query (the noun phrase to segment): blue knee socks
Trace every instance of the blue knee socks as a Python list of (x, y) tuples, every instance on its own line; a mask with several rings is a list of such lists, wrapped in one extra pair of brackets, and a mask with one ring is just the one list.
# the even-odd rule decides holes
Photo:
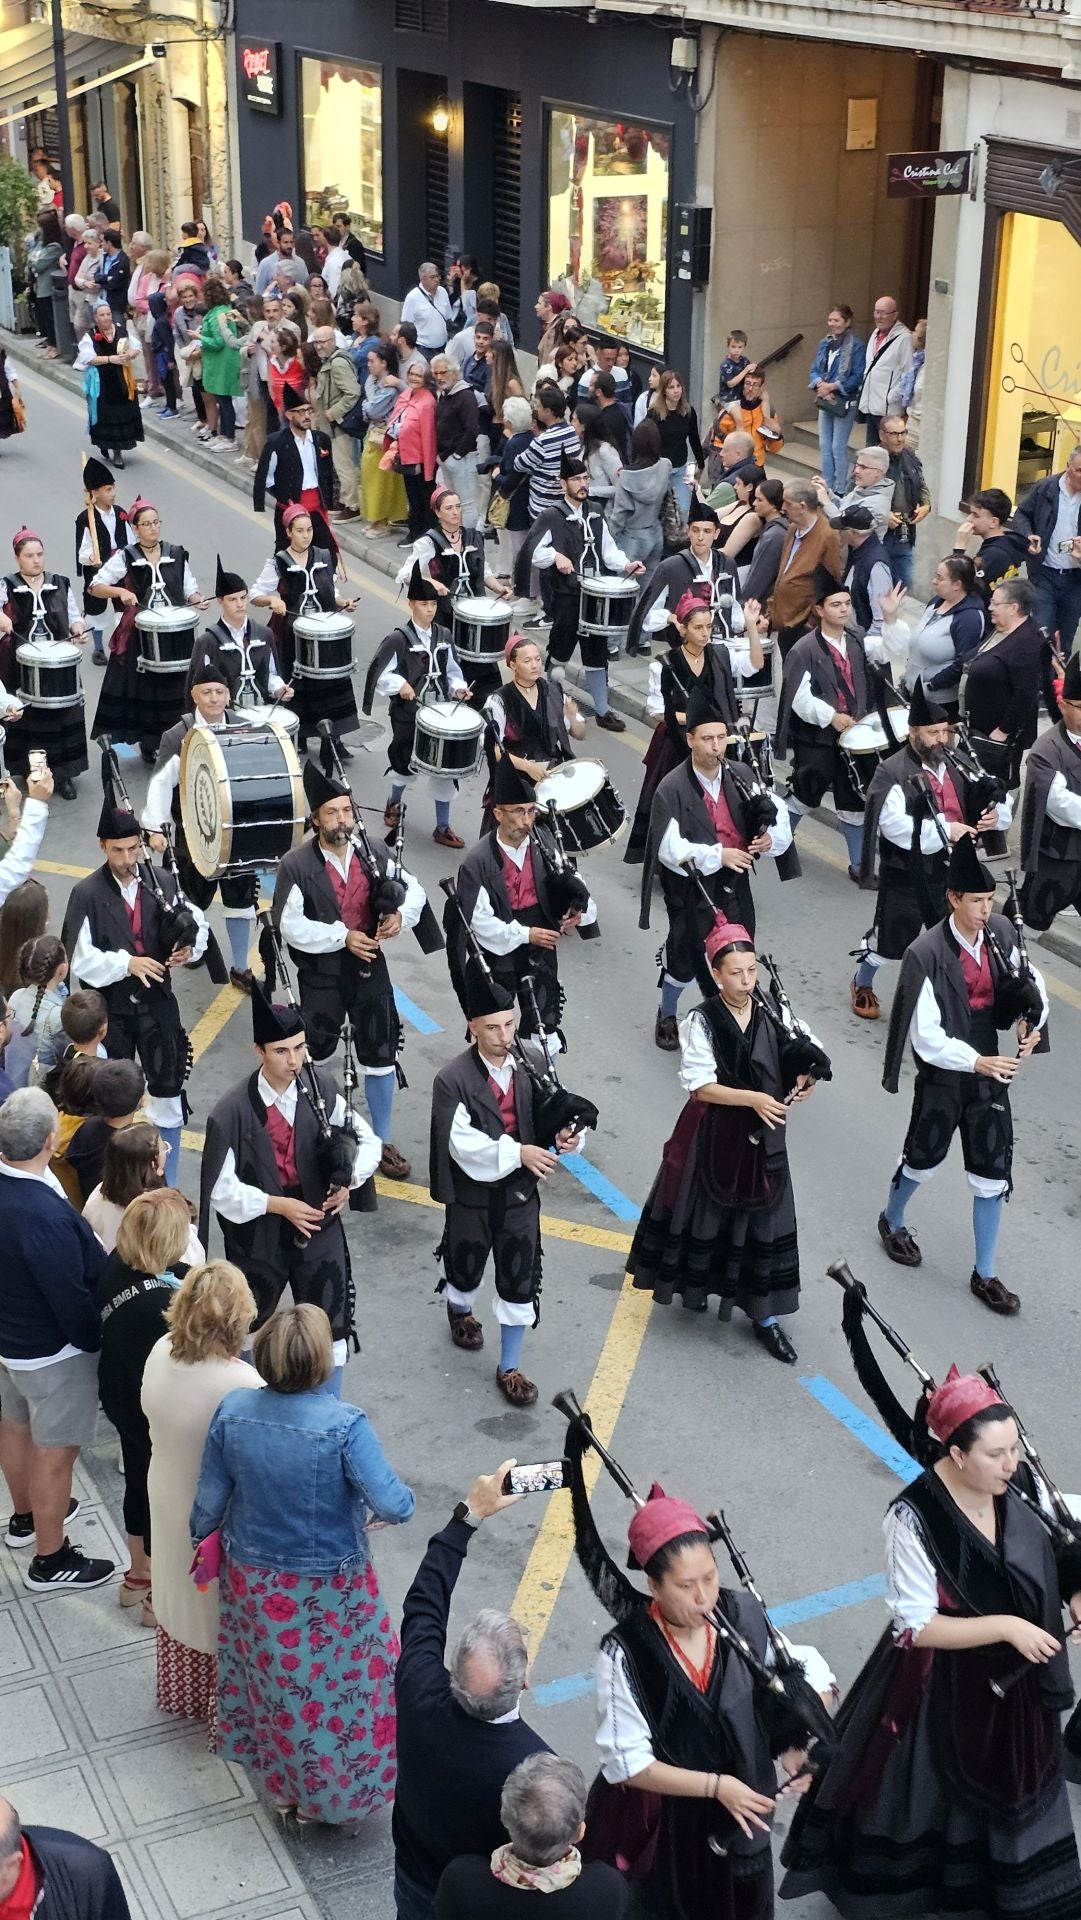
[(392, 1121), (392, 1108), (395, 1077), (394, 1073), (382, 1074), (370, 1074), (365, 1075), (365, 1094), (373, 1130), (384, 1145), (389, 1140)]
[(902, 1173), (897, 1176), (891, 1187), (889, 1197), (884, 1212), (884, 1218), (891, 1231), (896, 1232), (904, 1225), (905, 1208), (918, 1189), (919, 1183)]
[(435, 803), (435, 811), (437, 828), (444, 829), (448, 828), (450, 824), (450, 816), (451, 804), (449, 800), (437, 799)]
[(975, 1195), (973, 1199), (973, 1226), (975, 1245), (975, 1268), (978, 1275), (985, 1280), (996, 1276), (996, 1247), (1004, 1201), (1004, 1195), (990, 1197)]
[(596, 716), (605, 716), (609, 709), (607, 669), (600, 667), (585, 667), (584, 674), (586, 689), (590, 696)]
[(853, 977), (853, 984), (858, 988), (869, 988), (873, 987), (877, 966), (871, 960), (863, 960), (858, 964)]
[(864, 826), (862, 820), (855, 823), (843, 821), (838, 822), (845, 841), (850, 865), (858, 870), (861, 864)]
[(225, 924), (230, 952), (231, 965), (236, 970), (242, 972), (247, 969), (252, 927), (251, 921), (245, 917), (226, 915)]
[(500, 1330), (501, 1340), (499, 1370), (505, 1373), (519, 1366), (526, 1329), (524, 1325), (501, 1325)]
[(661, 992), (659, 1012), (663, 1016), (675, 1016), (678, 1010), (679, 1000), (685, 983), (674, 980), (665, 973), (661, 986)]
[(174, 1187), (179, 1186), (180, 1178), (179, 1164), (181, 1131), (180, 1127), (165, 1128), (161, 1127), (159, 1131), (164, 1142), (168, 1144), (170, 1150), (166, 1157), (165, 1177), (167, 1186)]

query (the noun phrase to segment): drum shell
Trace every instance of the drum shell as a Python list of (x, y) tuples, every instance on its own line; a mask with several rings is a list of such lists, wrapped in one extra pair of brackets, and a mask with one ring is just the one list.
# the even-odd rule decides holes
[(605, 637), (615, 637), (626, 632), (638, 591), (638, 582), (630, 577), (582, 574), (580, 581), (581, 590), (579, 632)]
[(300, 678), (315, 680), (339, 679), (354, 672), (353, 649), (354, 623), (347, 615), (327, 612), (319, 615), (300, 615), (294, 623), (295, 674)]
[(80, 677), (79, 650), (68, 642), (27, 642), (16, 649), (20, 699), (25, 705), (48, 709), (63, 709), (82, 705), (84, 698)]
[(737, 698), (752, 696), (760, 698), (773, 693), (773, 659), (774, 641), (772, 636), (763, 636), (761, 641), (764, 657), (762, 668), (741, 674), (736, 674), (735, 678)]
[[(410, 772), (424, 772), (445, 777), (462, 778), (478, 772), (484, 761), (484, 723), (480, 715), (462, 709), (457, 702), (432, 702), (422, 704), (417, 708), (415, 736), (410, 764)], [(475, 728), (464, 725), (469, 719), (476, 722)]]
[(174, 674), (186, 671), (191, 662), (200, 615), (197, 608), (171, 606), (165, 609), (153, 608), (140, 610), (135, 617), (139, 654), (138, 671)]
[(452, 601), (450, 608), (453, 647), (460, 659), (501, 664), (505, 656), (506, 644), (510, 636), (512, 616), (507, 603), (484, 596), (464, 596)]
[(293, 743), (283, 728), (273, 725), (261, 728), (231, 727), (220, 731), (192, 727), (181, 748), (180, 788), (182, 820), (188, 854), (198, 873), (210, 879), (227, 870), (271, 866), (303, 842), (308, 811), (298, 759)]
[(578, 758), (555, 769), (537, 787), (538, 804), (543, 808), (553, 801), (559, 816), (560, 829), (568, 852), (585, 854), (618, 840), (626, 826), (626, 808), (601, 762)]

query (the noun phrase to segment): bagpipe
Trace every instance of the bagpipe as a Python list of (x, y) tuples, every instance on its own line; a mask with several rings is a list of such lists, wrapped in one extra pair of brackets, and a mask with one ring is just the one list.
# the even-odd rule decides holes
[(370, 901), (377, 923), (399, 912), (409, 890), (402, 876), (402, 852), (404, 841), (404, 804), (400, 809), (392, 863), (385, 869), (380, 865), (363, 822), (361, 810), (347, 780), (330, 720), (324, 718), (316, 726), (320, 739), (319, 762), (324, 774), (345, 788), (352, 805), (354, 818), (351, 834), (351, 844), (365, 872), (370, 888)]
[[(808, 1752), (807, 1771), (818, 1773), (831, 1755), (836, 1741), (833, 1723), (820, 1695), (809, 1685), (802, 1666), (773, 1622), (744, 1555), (738, 1548), (722, 1513), (709, 1514), (706, 1528), (711, 1541), (720, 1540), (728, 1553), (740, 1583), (761, 1609), (772, 1664), (761, 1658), (719, 1601), (706, 1616), (727, 1652), (744, 1663), (754, 1682), (756, 1700), (774, 1757), (792, 1748)], [(577, 1551), (580, 1563), (601, 1604), (619, 1622), (641, 1605), (644, 1596), (616, 1567), (599, 1541), (581, 1470), (582, 1453), (592, 1447), (620, 1491), (638, 1509), (647, 1503), (624, 1468), (594, 1433), (589, 1414), (582, 1409), (572, 1389), (558, 1392), (551, 1403), (570, 1422), (565, 1449), (572, 1466), (571, 1487)]]
[(989, 926), (983, 928), (989, 949), (997, 962), (1002, 977), (997, 984), (996, 996), (998, 1007), (1011, 1024), (1022, 1020), (1030, 1030), (1039, 1022), (1043, 1015), (1044, 1005), (1028, 953), (1023, 914), (1020, 903), (1015, 869), (1006, 869), (1008, 893), (1004, 911), (1014, 926), (1017, 943), (1017, 969), (1012, 966), (1008, 955)]
[(174, 883), (175, 899), (170, 902), (161, 886), (153, 864), (154, 856), (148, 833), (139, 819), (123, 781), (116, 752), (109, 735), (100, 735), (98, 742), (102, 757), (101, 764), (103, 791), (118, 809), (130, 813), (135, 822), (142, 853), (138, 868), (138, 876), (142, 887), (154, 900), (159, 910), (163, 937), (169, 951), (194, 947), (200, 927), (193, 906), (181, 887), (171, 844), (166, 834), (166, 866)]
[[(942, 1445), (927, 1429), (927, 1402), (938, 1384), (916, 1358), (904, 1338), (872, 1304), (862, 1283), (856, 1279), (843, 1259), (827, 1267), (827, 1275), (843, 1288), (842, 1327), (857, 1376), (891, 1435), (923, 1470), (942, 1457)], [(1043, 1526), (1071, 1591), (1081, 1587), (1081, 1523), (1045, 1467), (1034, 1440), (1003, 1391), (994, 1366), (986, 1361), (975, 1370), (1000, 1397), (1017, 1427), (1025, 1461), (1022, 1471), (1029, 1481), (1028, 1489), (1016, 1477), (1007, 1482), (1007, 1494), (1022, 1504)], [(920, 1382), (921, 1394), (914, 1413), (909, 1415), (898, 1401), (883, 1374), (865, 1333), (864, 1320), (869, 1318)], [(1013, 1672), (989, 1681), (992, 1691), (1002, 1699), (1033, 1666), (1026, 1660)]]
[(529, 836), (540, 854), (547, 873), (549, 895), (553, 908), (561, 920), (568, 915), (585, 913), (590, 904), (589, 888), (578, 872), (574, 860), (566, 853), (557, 804), (550, 800), (545, 808), (546, 820), (550, 841), (534, 829)]
[[(313, 1062), (306, 1058), (296, 1077), (296, 1085), (312, 1112), (317, 1124), (318, 1138), (316, 1151), (320, 1177), (329, 1193), (351, 1186), (359, 1137), (353, 1105), (356, 1087), (356, 1076), (352, 1061), (352, 1033), (348, 1020), (344, 1024), (346, 1040), (346, 1064), (345, 1071), (347, 1118), (345, 1125), (332, 1125)], [(259, 915), (260, 937), (259, 948), (265, 971), (268, 995), (280, 990), (286, 1002), (302, 1022), (305, 1017), (290, 979), (281, 936), (268, 910)]]
[[(537, 1144), (549, 1150), (554, 1149), (558, 1136), (569, 1128), (574, 1133), (597, 1126), (599, 1110), (590, 1100), (563, 1087), (553, 1063), (544, 1047), (544, 1031), (534, 993), (532, 977), (524, 973), (516, 983), (538, 1038), (536, 1050), (523, 1044), (516, 1032), (513, 1044), (514, 1055), (530, 1080), (533, 1093), (533, 1121)], [(484, 952), (461, 905), (456, 879), (446, 878), (439, 882), (451, 909), (457, 914), (463, 929), (468, 951), (490, 990), (500, 989)]]

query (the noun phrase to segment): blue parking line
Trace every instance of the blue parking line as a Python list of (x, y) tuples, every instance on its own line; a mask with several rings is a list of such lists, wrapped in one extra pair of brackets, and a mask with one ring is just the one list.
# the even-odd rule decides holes
[(561, 1164), (616, 1217), (625, 1222), (637, 1222), (641, 1209), (582, 1154), (561, 1154)]
[(825, 1376), (800, 1376), (800, 1384), (828, 1412), (899, 1478), (906, 1483), (918, 1477), (922, 1471), (918, 1463), (884, 1431), (879, 1424), (855, 1405)]
[(400, 1016), (417, 1031), (426, 1036), (437, 1034), (443, 1030), (439, 1024), (413, 1002), (396, 984), (393, 989), (395, 1005)]

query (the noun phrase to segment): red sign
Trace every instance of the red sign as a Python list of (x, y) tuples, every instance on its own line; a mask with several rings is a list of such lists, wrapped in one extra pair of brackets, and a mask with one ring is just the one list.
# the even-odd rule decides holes
[(281, 111), (281, 42), (261, 42), (242, 40), (238, 44), (242, 96), (248, 106), (257, 111), (278, 115)]

